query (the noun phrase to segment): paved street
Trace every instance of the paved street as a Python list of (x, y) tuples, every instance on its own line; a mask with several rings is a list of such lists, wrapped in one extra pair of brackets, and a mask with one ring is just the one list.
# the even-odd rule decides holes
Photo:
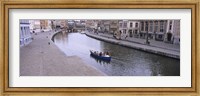
[(76, 56), (67, 56), (62, 52), (58, 48), (50, 39), (53, 34), (53, 32), (42, 32), (36, 34), (38, 35), (32, 34), (32, 36), (34, 39), (31, 43), (26, 46), (20, 48), (20, 76), (97, 76), (106, 75), (95, 68), (87, 64), (80, 58)]

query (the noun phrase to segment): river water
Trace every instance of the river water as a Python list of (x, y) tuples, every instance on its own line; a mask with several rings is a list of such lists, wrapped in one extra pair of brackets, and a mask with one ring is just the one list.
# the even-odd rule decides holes
[[(109, 43), (102, 41), (89, 37), (84, 34), (76, 33), (71, 33), (59, 32), (54, 38), (54, 42), (59, 48), (62, 51), (68, 56), (73, 56), (75, 55), (81, 58), (82, 58), (83, 61), (101, 71), (109, 76), (180, 76), (180, 60), (170, 58), (163, 56), (158, 55), (149, 53), (142, 51), (137, 50), (130, 48), (125, 47), (118, 45)], [(111, 54), (112, 58), (110, 62), (106, 62), (99, 60), (96, 59), (90, 56), (90, 54), (89, 50), (105, 51), (109, 51)]]

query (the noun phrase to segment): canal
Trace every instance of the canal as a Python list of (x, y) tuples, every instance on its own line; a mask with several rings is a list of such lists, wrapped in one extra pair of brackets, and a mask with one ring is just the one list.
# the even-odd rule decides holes
[[(86, 63), (94, 67), (109, 76), (180, 76), (180, 60), (166, 57), (137, 50), (130, 48), (125, 47), (118, 45), (113, 44), (102, 41), (89, 37), (84, 34), (76, 33), (69, 33), (61, 32), (57, 34), (56, 34), (54, 38), (54, 42), (59, 48), (62, 51), (68, 56), (73, 56), (75, 55), (81, 58)], [(111, 54), (112, 58), (110, 62), (106, 62), (99, 60), (96, 59), (90, 56), (90, 54), (89, 50), (105, 51), (109, 51)]]

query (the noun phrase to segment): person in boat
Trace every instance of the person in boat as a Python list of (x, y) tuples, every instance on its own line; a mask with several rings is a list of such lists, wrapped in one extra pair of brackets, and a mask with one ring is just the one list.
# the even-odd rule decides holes
[(107, 50), (106, 55), (109, 55), (109, 52)]
[(106, 54), (106, 52), (103, 52), (103, 56), (107, 55)]
[(105, 55), (104, 57), (111, 57), (109, 55)]
[(91, 51), (95, 54), (97, 54), (96, 51)]
[(103, 55), (101, 51), (99, 54), (99, 56), (102, 56)]
[(96, 55), (100, 54), (98, 53), (100, 52), (96, 51)]
[(102, 56), (106, 57), (110, 57), (109, 54), (109, 52), (104, 52), (103, 51)]

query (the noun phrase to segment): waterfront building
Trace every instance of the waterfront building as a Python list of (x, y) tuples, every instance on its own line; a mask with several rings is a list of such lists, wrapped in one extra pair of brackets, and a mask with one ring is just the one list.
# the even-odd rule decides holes
[(67, 28), (67, 24), (68, 24), (67, 20), (60, 20), (60, 28), (65, 29)]
[(161, 41), (169, 43), (178, 44), (180, 43), (180, 20), (141, 20), (140, 23), (140, 28), (139, 35), (140, 33), (139, 37), (141, 38), (145, 38), (146, 39), (147, 37), (147, 33), (148, 35), (148, 39), (152, 39), (154, 40)]
[(91, 31), (91, 27), (93, 24), (92, 25), (93, 21), (94, 20), (87, 20), (85, 21), (86, 25), (85, 26), (88, 31)]
[(86, 20), (85, 22), (85, 26), (88, 31), (93, 31), (97, 30), (98, 26), (98, 20)]
[(148, 38), (151, 39), (157, 40), (160, 41), (164, 41), (164, 37), (166, 32), (167, 26), (166, 28), (167, 24), (167, 20), (141, 20), (140, 23), (140, 27), (141, 25), (140, 30), (140, 38), (146, 38), (148, 33)]
[(29, 20), (30, 25), (29, 23), (30, 32), (34, 32), (32, 31), (35, 30), (35, 20)]
[(30, 25), (30, 29), (31, 33), (35, 33), (40, 32), (40, 28), (41, 30), (40, 25), (40, 20), (29, 20)]
[(47, 20), (40, 20), (40, 29), (46, 29), (47, 25)]
[(79, 23), (75, 23), (74, 30), (76, 30), (78, 32), (84, 31), (85, 29), (85, 24)]
[(112, 35), (113, 34), (114, 37), (118, 39), (121, 39), (121, 33), (119, 31), (119, 20), (110, 20), (110, 27), (109, 31)]
[(175, 44), (180, 44), (180, 20), (167, 20), (167, 31), (165, 32), (167, 32), (165, 36), (165, 42), (169, 42)]
[(98, 25), (97, 23), (98, 28), (97, 26), (97, 31), (103, 33), (105, 29), (103, 20), (98, 20)]
[(104, 28), (104, 32), (109, 33), (110, 33), (110, 20), (103, 20)]
[(128, 36), (127, 32), (128, 34), (127, 30), (128, 26), (127, 27), (128, 23), (128, 20), (119, 20), (119, 31), (121, 35), (121, 37), (127, 37)]
[(56, 29), (60, 29), (61, 27), (61, 20), (55, 20), (55, 23)]
[(40, 26), (41, 32), (47, 31), (51, 30), (51, 21), (49, 20), (40, 20)]
[(50, 20), (50, 29), (52, 30), (56, 29), (56, 20)]
[(83, 20), (75, 20), (75, 24), (74, 29), (76, 32), (80, 32), (85, 30), (85, 21)]
[(30, 29), (30, 25), (29, 20), (20, 20), (20, 47), (25, 46), (31, 42), (32, 40)]
[(127, 30), (128, 34), (127, 32), (129, 38), (130, 37), (137, 37), (135, 38), (139, 37), (139, 31), (140, 25), (139, 27), (140, 23), (141, 22), (133, 20), (129, 20), (128, 23), (128, 27), (127, 25), (128, 32)]
[(73, 32), (74, 30), (75, 23), (74, 20), (68, 20), (67, 23), (67, 28), (68, 32)]
[(98, 32), (105, 33), (112, 33), (108, 31), (110, 31), (110, 20), (98, 20), (98, 29), (97, 27), (98, 31)]

